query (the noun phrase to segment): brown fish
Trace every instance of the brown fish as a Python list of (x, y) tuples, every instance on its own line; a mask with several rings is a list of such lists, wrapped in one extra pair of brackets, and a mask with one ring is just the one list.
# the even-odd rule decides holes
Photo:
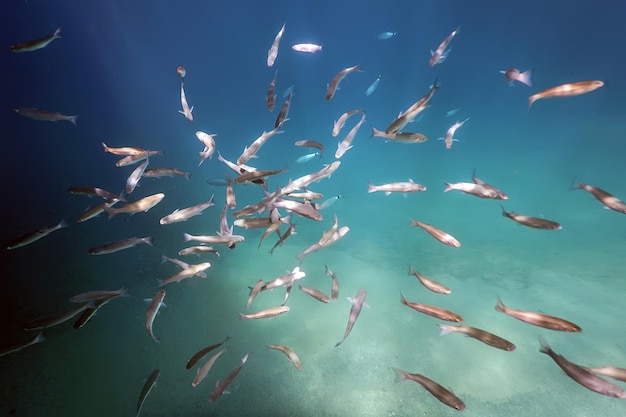
[(579, 332), (583, 330), (578, 325), (563, 319), (553, 316), (538, 313), (512, 309), (505, 306), (498, 296), (497, 301), (496, 311), (504, 313), (519, 320), (536, 326), (558, 331), (573, 332)]
[(333, 300), (337, 300), (339, 295), (339, 287), (338, 280), (335, 273), (329, 268), (325, 264), (326, 271), (326, 275), (330, 276), (332, 280), (331, 289), (331, 299)]
[(450, 391), (440, 385), (432, 380), (422, 375), (410, 373), (397, 368), (393, 368), (396, 374), (396, 378), (395, 382), (400, 382), (408, 379), (416, 382), (421, 385), (436, 398), (443, 403), (457, 410), (465, 410), (465, 405), (461, 399), (460, 399)]
[(329, 84), (327, 89), (326, 96), (326, 100), (329, 101), (332, 99), (340, 83), (345, 76), (350, 73), (356, 71), (360, 72), (361, 70), (359, 65), (354, 66), (346, 68), (340, 71), (332, 80)]
[(219, 382), (209, 397), (209, 402), (213, 402), (222, 395), (227, 386), (229, 385), (241, 370), (248, 358), (248, 354), (241, 358), (241, 364), (236, 368), (223, 380)]
[(21, 42), (10, 46), (10, 51), (14, 53), (36, 51), (35, 50), (41, 49), (49, 45), (53, 40), (61, 38), (61, 28), (57, 28), (53, 34), (37, 39), (29, 41)]
[(474, 183), (493, 190), (497, 193), (497, 195), (496, 199), (506, 200), (508, 199), (508, 195), (497, 188), (479, 179), (476, 175), (476, 171), (474, 168), (473, 172), (473, 176), (472, 180)]
[(228, 341), (231, 337), (227, 336), (222, 342), (215, 344), (209, 346), (202, 349), (192, 356), (189, 360), (186, 365), (186, 369), (190, 369), (205, 355), (211, 351), (219, 347)]
[(324, 152), (324, 144), (323, 146), (320, 142), (313, 140), (301, 140), (295, 142), (295, 146), (302, 147), (307, 147), (319, 149), (322, 155)]
[(502, 211), (502, 215), (511, 219), (515, 221), (520, 224), (530, 227), (538, 229), (549, 230), (559, 230), (563, 227), (559, 223), (545, 219), (528, 216), (517, 214), (513, 212), (508, 212), (501, 206)]
[(591, 368), (584, 368), (594, 374), (607, 376), (614, 379), (626, 382), (626, 368), (621, 368), (610, 366), (603, 366), (605, 367)]
[(228, 349), (224, 348), (218, 352), (211, 357), (198, 371), (192, 383), (192, 387), (195, 387), (201, 383), (208, 373), (217, 359)]
[(77, 124), (78, 115), (71, 116), (56, 112), (41, 110), (34, 108), (29, 108), (19, 107), (14, 109), (15, 112), (25, 117), (33, 120), (54, 122), (59, 121), (68, 121), (75, 125)]
[(148, 378), (145, 383), (140, 394), (137, 406), (136, 412), (136, 416), (138, 417), (140, 413), (145, 400), (148, 395), (156, 384), (157, 381), (160, 375), (160, 369), (155, 369)]
[(275, 106), (275, 101), (276, 97), (275, 92), (275, 86), (277, 74), (277, 70), (274, 77), (270, 83), (268, 89), (266, 97), (266, 101), (268, 110), (271, 112), (274, 110)]
[(365, 305), (366, 291), (365, 289), (360, 289), (357, 294), (355, 298), (348, 298), (353, 303), (352, 307), (350, 311), (349, 320), (343, 338), (334, 346), (337, 347), (342, 345), (350, 333), (362, 309), (363, 305)]
[(410, 265), (409, 268), (409, 275), (413, 275), (419, 280), (422, 285), (431, 291), (442, 294), (450, 294), (451, 290), (447, 287), (419, 273)]
[(274, 307), (263, 310), (259, 312), (250, 314), (246, 314), (240, 313), (240, 319), (256, 319), (269, 318), (288, 312), (291, 308), (288, 306), (277, 306), (279, 307)]
[(546, 89), (529, 97), (529, 109), (536, 100), (547, 98), (576, 96), (596, 90), (604, 85), (603, 81), (595, 80), (585, 81), (569, 83)]
[(299, 286), (300, 290), (307, 294), (308, 295), (324, 303), (330, 303), (330, 297), (320, 291), (316, 289), (300, 285)]
[(435, 227), (428, 224), (417, 221), (418, 220), (411, 219), (412, 223), (412, 226), (416, 226), (423, 229), (434, 237), (442, 243), (454, 247), (460, 247), (461, 243), (455, 238), (449, 234)]
[(505, 339), (481, 329), (463, 325), (457, 326), (438, 324), (441, 330), (440, 335), (445, 335), (451, 332), (459, 332), (482, 342), (493, 347), (507, 351), (511, 351), (515, 350), (515, 345)]
[(280, 345), (268, 345), (268, 348), (278, 350), (284, 353), (289, 359), (296, 369), (301, 369), (301, 366), (302, 368), (301, 362), (297, 354), (287, 347)]
[(459, 315), (455, 313), (445, 309), (439, 307), (422, 304), (411, 302), (405, 299), (401, 293), (401, 303), (417, 311), (431, 316), (443, 320), (454, 322), (462, 322), (463, 318)]
[(603, 190), (598, 187), (578, 182), (576, 185), (577, 188), (583, 189), (587, 191), (593, 195), (596, 199), (602, 203), (608, 208), (618, 212), (626, 214), (626, 203), (623, 202), (616, 197)]

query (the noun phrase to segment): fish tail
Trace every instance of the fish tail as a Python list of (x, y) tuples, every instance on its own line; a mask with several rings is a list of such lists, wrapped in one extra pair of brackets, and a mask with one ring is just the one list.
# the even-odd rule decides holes
[(165, 286), (165, 281), (157, 278), (156, 279), (157, 282), (159, 287), (163, 286), (164, 284)]
[(537, 95), (532, 95), (534, 96), (530, 96), (528, 100), (528, 109), (529, 111), (532, 105), (532, 104), (539, 98), (535, 96)]
[(185, 171), (184, 176), (187, 181), (191, 181), (190, 180), (192, 174), (188, 172), (186, 172)]
[(452, 185), (450, 183), (446, 182), (445, 183), (444, 192), (447, 192), (453, 189)]
[(396, 368), (392, 368), (394, 371), (396, 375), (396, 377), (395, 382), (399, 382), (403, 381), (407, 379), (407, 373), (404, 371), (400, 369)]
[(518, 80), (519, 81), (524, 84), (532, 88), (532, 84), (531, 77), (534, 71), (534, 68), (521, 73), (520, 72), (520, 76)]
[(43, 331), (41, 331), (35, 338), (33, 341), (33, 344), (42, 342), (46, 340), (46, 338), (43, 333)]
[(105, 210), (108, 214), (108, 218), (109, 220), (111, 219), (118, 213), (116, 209), (105, 208)]
[(404, 294), (400, 293), (401, 297), (401, 303), (406, 305), (407, 300), (406, 299), (403, 295)]
[(343, 344), (344, 343), (344, 339), (342, 339), (342, 340), (338, 342), (335, 346), (335, 348), (336, 348)]
[(192, 240), (192, 239), (191, 235), (187, 233), (183, 233), (185, 243), (186, 242), (187, 242), (191, 240)]
[(505, 312), (505, 308), (506, 308), (499, 296), (497, 296), (497, 305), (495, 308), (496, 311), (501, 312)]
[(502, 205), (500, 205), (502, 212), (502, 216), (506, 217), (510, 217), (508, 212), (506, 211)]
[(61, 32), (61, 28), (60, 27), (56, 29), (53, 35), (55, 39), (56, 38), (61, 38), (62, 36)]
[(540, 346), (539, 352), (544, 353), (550, 355), (550, 354), (552, 351), (551, 347), (550, 346), (543, 337), (540, 336), (539, 338)]
[(368, 181), (368, 193), (371, 193), (376, 191), (375, 185)]
[(453, 331), (454, 327), (452, 326), (445, 325), (441, 324), (437, 324), (440, 329), (440, 336), (443, 336), (448, 334)]
[(143, 242), (149, 245), (150, 246), (154, 246), (153, 243), (153, 237), (151, 236), (149, 237), (147, 237), (143, 238)]
[(244, 314), (240, 312), (239, 315), (240, 313), (240, 318), (241, 320), (246, 319), (245, 315)]
[(580, 189), (582, 184), (582, 183), (580, 180), (576, 175), (573, 179), (571, 184), (568, 190), (570, 191)]
[(74, 125), (76, 126), (77, 124), (77, 120), (79, 116), (77, 115), (72, 115), (74, 116), (69, 116), (68, 120)]

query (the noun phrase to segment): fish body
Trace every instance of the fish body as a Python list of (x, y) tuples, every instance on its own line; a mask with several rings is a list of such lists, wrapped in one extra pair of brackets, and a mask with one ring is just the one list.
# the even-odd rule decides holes
[(102, 142), (101, 144), (105, 152), (120, 156), (136, 156), (141, 154), (145, 152), (145, 150), (139, 148), (129, 147), (123, 147), (115, 148), (109, 147), (106, 143)]
[(266, 103), (268, 110), (268, 111), (273, 112), (275, 105), (276, 94), (275, 93), (275, 86), (277, 74), (277, 70), (274, 76), (268, 87), (268, 90), (266, 96)]
[(205, 146), (204, 150), (199, 153), (201, 159), (199, 165), (201, 165), (207, 158), (211, 158), (215, 150), (216, 145), (214, 137), (217, 135), (215, 134), (208, 134), (202, 131), (196, 131), (195, 134), (198, 140)]
[(559, 97), (568, 97), (580, 95), (591, 92), (603, 86), (604, 82), (597, 80), (592, 80), (590, 81), (584, 81), (565, 84), (546, 89), (529, 97), (529, 110), (535, 101), (541, 99)]
[(296, 44), (292, 46), (292, 49), (297, 52), (310, 53), (322, 52), (322, 46), (320, 45), (315, 44), (311, 43), (302, 43), (300, 44)]
[(399, 114), (397, 118), (390, 125), (384, 132), (388, 134), (398, 132), (402, 129), (410, 122), (414, 120), (418, 115), (428, 107), (431, 99), (436, 91), (438, 90), (439, 86), (436, 78), (428, 93), (410, 106), (406, 111)]
[(42, 331), (33, 338), (29, 340), (2, 346), (0, 346), (0, 357), (23, 350), (24, 349), (35, 344), (40, 343), (46, 340)]
[(343, 140), (343, 141), (338, 144), (338, 148), (335, 154), (335, 159), (340, 159), (344, 155), (346, 151), (352, 148), (352, 143), (358, 131), (366, 119), (366, 115), (363, 113), (359, 121), (350, 131)]
[(411, 302), (407, 300), (401, 295), (401, 303), (417, 311), (431, 316), (442, 320), (454, 322), (462, 322), (463, 318), (459, 315), (453, 312), (439, 307)]
[(201, 383), (203, 379), (204, 379), (215, 362), (223, 353), (228, 349), (224, 348), (218, 352), (209, 359), (198, 371), (195, 377), (192, 382), (192, 387), (195, 387)]
[(56, 112), (53, 112), (31, 108), (18, 107), (13, 110), (17, 113), (27, 118), (40, 121), (48, 121), (52, 122), (61, 121), (68, 121), (75, 125), (77, 124), (77, 120), (79, 116), (75, 115), (71, 116)]
[(569, 361), (561, 355), (555, 353), (544, 339), (540, 338), (540, 347), (539, 351), (551, 357), (558, 366), (572, 379), (581, 385), (590, 390), (598, 393), (604, 395), (617, 398), (626, 398), (626, 391), (620, 387), (604, 379), (597, 376), (593, 373), (586, 369)]
[(150, 375), (146, 381), (143, 387), (139, 397), (137, 406), (136, 411), (136, 417), (139, 416), (144, 403), (146, 398), (156, 384), (157, 381), (160, 375), (160, 369), (155, 369)]
[(451, 148), (454, 141), (458, 141), (458, 139), (454, 138), (454, 135), (457, 129), (463, 126), (463, 124), (469, 120), (469, 118), (468, 118), (461, 122), (458, 121), (451, 126), (447, 131), (445, 136), (443, 139), (446, 149), (450, 149)]
[(481, 180), (476, 176), (476, 173), (475, 168), (473, 171), (472, 180), (474, 183), (495, 191), (497, 195), (496, 199), (503, 200), (508, 200), (508, 195), (499, 189)]
[(345, 124), (349, 117), (350, 117), (355, 114), (363, 114), (365, 113), (363, 109), (355, 109), (353, 110), (347, 111), (342, 114), (334, 123), (333, 125), (332, 136), (335, 137), (337, 136)]
[(95, 304), (93, 300), (76, 308), (36, 319), (28, 322), (21, 327), (25, 330), (40, 330), (59, 325), (73, 318), (87, 309), (94, 308)]
[(424, 134), (418, 133), (403, 132), (397, 131), (398, 132), (387, 133), (376, 128), (372, 126), (372, 131), (371, 138), (376, 137), (381, 137), (395, 142), (404, 143), (421, 143), (427, 141), (428, 139)]
[(419, 273), (410, 265), (409, 268), (409, 275), (414, 275), (420, 282), (420, 283), (430, 291), (442, 294), (450, 294), (451, 290), (447, 287)]
[(447, 183), (446, 181), (445, 185), (444, 192), (447, 192), (451, 190), (457, 190), (463, 193), (473, 195), (480, 198), (491, 199), (497, 199), (500, 195), (496, 190), (484, 186), (479, 184), (473, 183), (460, 182), (456, 183)]
[(219, 252), (212, 247), (210, 246), (204, 246), (200, 245), (202, 246), (196, 246), (185, 248), (179, 251), (178, 254), (179, 256), (198, 255), (204, 253), (212, 253), (216, 255), (219, 259), (220, 256)]
[(335, 273), (326, 266), (325, 265), (326, 271), (326, 275), (330, 276), (332, 280), (331, 289), (331, 299), (333, 300), (337, 300), (339, 295), (339, 287), (338, 280)]
[(267, 61), (267, 66), (271, 68), (274, 64), (278, 54), (279, 45), (285, 29), (285, 24), (283, 24), (281, 28), (277, 34), (268, 52)]
[(285, 354), (289, 359), (293, 365), (296, 369), (301, 369), (302, 366), (299, 358), (295, 352), (289, 348), (285, 346), (281, 345), (268, 345), (268, 348), (277, 350)]
[(240, 313), (240, 319), (257, 319), (270, 318), (288, 312), (291, 308), (288, 306), (277, 306), (279, 307), (274, 307), (263, 310), (259, 312), (250, 314), (246, 314)]
[(219, 383), (217, 385), (209, 397), (209, 401), (213, 402), (222, 395), (227, 386), (231, 383), (241, 370), (248, 358), (248, 353), (241, 359), (241, 364), (236, 368), (223, 380)]
[(202, 349), (193, 355), (189, 360), (186, 365), (186, 369), (190, 369), (204, 356), (208, 353), (226, 343), (231, 337), (227, 336), (222, 342), (215, 344), (209, 346)]
[(162, 305), (164, 305), (163, 300), (167, 292), (163, 289), (158, 291), (151, 301), (148, 307), (146, 315), (145, 323), (145, 327), (147, 331), (151, 338), (157, 342), (160, 342), (160, 339), (154, 335), (153, 328), (153, 324), (157, 314)]
[(605, 367), (589, 368), (584, 368), (596, 375), (603, 375), (621, 381), (626, 382), (626, 369), (617, 367), (609, 366), (603, 366)]
[(421, 385), (430, 393), (441, 402), (457, 410), (464, 410), (466, 407), (462, 400), (453, 393), (434, 381), (420, 374), (410, 373), (397, 368), (392, 368), (396, 374), (396, 378), (395, 382), (400, 382), (408, 379), (418, 383)]
[(135, 164), (155, 155), (163, 155), (162, 151), (156, 150), (158, 151), (148, 150), (143, 150), (141, 154), (135, 155), (129, 155), (117, 161), (115, 165), (119, 167), (127, 166)]
[(121, 200), (109, 200), (88, 209), (77, 217), (77, 222), (83, 222), (98, 216), (102, 213), (107, 209), (118, 203)]
[(373, 83), (367, 88), (366, 92), (366, 96), (369, 96), (377, 89), (382, 77), (380, 74)]
[(431, 50), (431, 58), (428, 64), (432, 67), (443, 62), (449, 53), (446, 49), (448, 45), (455, 35), (459, 32), (460, 26), (459, 26), (449, 35), (444, 39), (434, 52)]
[[(191, 267), (191, 265), (178, 259), (174, 258), (170, 258), (162, 254), (161, 259), (161, 264), (162, 264), (169, 261), (170, 262), (176, 265), (181, 269), (183, 270), (187, 269)], [(202, 271), (198, 271), (195, 275), (202, 278), (207, 278), (207, 274)]]
[(347, 325), (346, 330), (343, 337), (335, 346), (336, 347), (342, 345), (350, 333), (355, 323), (359, 316), (366, 299), (366, 289), (360, 289), (354, 299), (348, 299), (352, 302), (352, 306), (350, 311), (349, 318)]
[(455, 326), (438, 324), (441, 330), (440, 334), (445, 335), (451, 332), (458, 332), (466, 335), (498, 349), (509, 351), (515, 351), (515, 345), (507, 340), (481, 329), (463, 325)]
[[(268, 132), (264, 131), (261, 136), (256, 139), (249, 147), (245, 147), (243, 152), (236, 161), (236, 165), (240, 166), (245, 163), (252, 158), (256, 156), (256, 153), (267, 140), (276, 134), (281, 134), (285, 132), (279, 130), (276, 128)], [(236, 171), (240, 174), (240, 167), (238, 167)]]
[(340, 228), (335, 230), (330, 233), (326, 232), (319, 241), (310, 246), (297, 256), (301, 263), (305, 256), (311, 253), (318, 251), (335, 243), (346, 235), (350, 231), (350, 227), (344, 226)]
[(519, 320), (536, 326), (558, 331), (571, 332), (579, 332), (583, 330), (577, 325), (571, 322), (558, 317), (548, 315), (534, 312), (512, 309), (505, 306), (498, 296), (496, 310), (497, 311), (504, 313)]
[(379, 185), (375, 185), (368, 181), (368, 193), (371, 193), (379, 191), (383, 191), (387, 196), (394, 192), (404, 193), (415, 192), (419, 192), (426, 191), (426, 186), (420, 184), (414, 183), (412, 179), (407, 182), (399, 182), (383, 184)]
[(305, 155), (301, 156), (302, 157), (297, 158), (296, 163), (301, 164), (305, 163), (315, 158), (316, 157), (321, 157), (321, 153), (319, 152), (316, 152)]
[(290, 93), (287, 97), (279, 113), (275, 122), (275, 128), (279, 128), (280, 127), (288, 120), (289, 120), (287, 116), (289, 112), (291, 99), (292, 97), (292, 93)]
[(461, 243), (455, 238), (451, 235), (431, 225), (417, 221), (418, 220), (411, 219), (412, 223), (412, 226), (416, 226), (421, 228), (427, 232), (442, 243), (454, 247), (460, 247)]
[(53, 34), (37, 39), (29, 41), (21, 42), (10, 46), (9, 48), (11, 52), (18, 53), (25, 52), (29, 52), (44, 48), (50, 44), (53, 40), (61, 38), (61, 28), (57, 28)]
[(194, 106), (189, 107), (186, 97), (184, 89), (184, 80), (181, 80), (181, 91), (180, 93), (182, 110), (177, 111), (181, 114), (184, 115), (187, 120), (191, 122), (193, 121), (193, 116), (192, 112), (194, 108)]
[(531, 78), (533, 71), (532, 69), (522, 72), (521, 72), (516, 68), (509, 68), (504, 71), (499, 72), (505, 74), (505, 76), (510, 85), (513, 85), (513, 81), (517, 81), (528, 86), (532, 86)]
[(502, 211), (502, 215), (511, 219), (520, 224), (533, 228), (547, 230), (559, 230), (563, 227), (559, 223), (545, 219), (523, 215), (517, 214), (513, 212), (508, 212), (501, 206)]
[(295, 267), (290, 273), (286, 274), (275, 279), (265, 284), (263, 287), (264, 290), (269, 290), (284, 286), (288, 286), (293, 285), (294, 282), (303, 278), (307, 275), (304, 271), (301, 271), (299, 267)]
[(22, 247), (33, 243), (45, 237), (54, 232), (63, 228), (68, 227), (68, 225), (65, 220), (61, 220), (57, 225), (40, 229), (34, 232), (31, 232), (14, 239), (6, 244), (5, 247), (10, 250)]
[(247, 301), (246, 310), (247, 314), (248, 313), (251, 305), (254, 300), (261, 290), (264, 285), (264, 281), (260, 278), (251, 290)]
[(125, 192), (126, 195), (131, 194), (134, 190), (138, 184), (149, 163), (149, 159), (146, 159), (143, 163), (136, 168), (135, 169), (128, 178), (126, 183)]
[(586, 191), (590, 193), (599, 201), (606, 207), (612, 210), (616, 211), (620, 213), (626, 214), (626, 204), (611, 194), (598, 187), (578, 182), (577, 187)]
[(188, 182), (190, 179), (192, 173), (181, 171), (175, 168), (154, 168), (152, 169), (148, 169), (143, 173), (143, 177), (156, 178), (166, 177), (179, 176), (184, 177)]
[(344, 77), (350, 73), (357, 71), (361, 71), (360, 67), (361, 66), (357, 65), (352, 67), (348, 67), (340, 71), (332, 80), (329, 84), (327, 89), (326, 96), (326, 100), (329, 101), (333, 98), (335, 93), (338, 88), (340, 83)]
[(204, 263), (197, 264), (195, 265), (191, 265), (178, 273), (164, 280), (157, 279), (159, 288), (160, 287), (168, 284), (174, 282), (179, 282), (182, 280), (195, 276), (211, 267), (211, 265), (208, 261)]
[(309, 287), (301, 285), (299, 285), (299, 289), (305, 293), (306, 294), (324, 303), (330, 303), (331, 299), (327, 295), (320, 291), (316, 289)]
[(199, 204), (194, 206), (182, 209), (177, 209), (170, 214), (160, 219), (159, 223), (162, 225), (171, 224), (179, 222), (186, 221), (190, 218), (202, 214), (204, 210), (210, 207), (215, 205), (213, 200), (213, 196), (211, 196), (210, 200), (204, 203)]
[(339, 167), (341, 165), (341, 161), (335, 161), (330, 164), (324, 166), (320, 171), (300, 177), (294, 180), (293, 180), (284, 187), (280, 189), (279, 194), (289, 194), (297, 190), (304, 189), (309, 185), (322, 179), (330, 177)]
[(396, 36), (397, 34), (397, 32), (393, 32), (387, 31), (389, 32), (382, 32), (377, 35), (377, 39), (381, 40), (385, 40), (390, 39)]
[(116, 200), (121, 201), (126, 200), (122, 196), (114, 194), (102, 189), (97, 187), (81, 186), (72, 187), (68, 188), (68, 192), (72, 194), (77, 194), (91, 196), (98, 196), (107, 200)]
[(322, 155), (324, 152), (324, 144), (323, 146), (320, 142), (313, 140), (302, 140), (294, 142), (295, 146), (304, 147), (309, 147), (319, 149)]
[(128, 239), (120, 240), (112, 242), (99, 246), (91, 248), (87, 251), (91, 255), (100, 255), (113, 253), (130, 248), (142, 243), (153, 246), (152, 237), (146, 237), (140, 238), (134, 237)]
[(232, 245), (244, 241), (246, 237), (239, 235), (229, 235), (225, 236), (217, 235), (192, 235), (185, 233), (183, 234), (185, 242), (191, 241), (195, 241), (200, 242), (206, 244), (223, 244)]
[(76, 295), (70, 298), (70, 302), (75, 303), (87, 302), (93, 300), (97, 300), (115, 298), (120, 296), (124, 297), (128, 296), (128, 292), (126, 288), (122, 288), (112, 291), (92, 291)]
[(132, 203), (130, 203), (118, 208), (105, 208), (105, 210), (108, 214), (110, 219), (116, 215), (120, 213), (124, 213), (133, 214), (140, 212), (146, 212), (155, 206), (165, 197), (165, 193), (159, 193), (146, 197), (145, 197)]

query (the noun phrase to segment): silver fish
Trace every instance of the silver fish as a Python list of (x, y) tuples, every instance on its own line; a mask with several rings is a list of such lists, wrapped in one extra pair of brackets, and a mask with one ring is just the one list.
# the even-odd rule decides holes
[(345, 339), (347, 338), (351, 331), (360, 313), (362, 308), (365, 303), (366, 293), (365, 289), (360, 289), (354, 299), (349, 299), (353, 304), (350, 313), (348, 322), (345, 333), (342, 339), (334, 346), (337, 347), (344, 343)]

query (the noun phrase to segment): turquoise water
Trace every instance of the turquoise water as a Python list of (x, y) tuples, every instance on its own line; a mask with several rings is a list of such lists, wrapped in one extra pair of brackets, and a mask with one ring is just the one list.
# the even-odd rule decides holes
[[(6, 45), (2, 120), (4, 150), (0, 155), (4, 184), (0, 237), (6, 241), (66, 218), (70, 226), (26, 247), (0, 252), (0, 310), (1, 346), (36, 336), (21, 329), (26, 321), (74, 308), (68, 298), (81, 292), (127, 287), (130, 296), (107, 303), (84, 328), (74, 331), (70, 321), (43, 331), (47, 341), (0, 358), (0, 413), (11, 416), (133, 415), (144, 380), (158, 367), (162, 375), (143, 405), (143, 416), (440, 416), (457, 414), (412, 381), (394, 383), (393, 367), (425, 375), (452, 391), (465, 402), (467, 416), (621, 416), (626, 412), (625, 401), (596, 394), (573, 382), (550, 358), (538, 352), (540, 336), (568, 360), (583, 366), (626, 366), (624, 316), (624, 215), (607, 209), (584, 190), (568, 191), (575, 177), (626, 200), (622, 176), (626, 111), (620, 52), (622, 10), (612, 2), (528, 2), (520, 9), (497, 2), (437, 1), (409, 2), (283, 2), (226, 4), (150, 2), (29, 2), (3, 4), (1, 37)], [(193, 132), (216, 133), (217, 151), (233, 162), (261, 132), (271, 130), (284, 100), (281, 93), (295, 83), (294, 94), (284, 133), (271, 138), (249, 164), (261, 169), (288, 169), (267, 181), (270, 192), (333, 161), (336, 146), (359, 119), (354, 115), (336, 139), (331, 136), (332, 122), (348, 109), (365, 108), (368, 117), (334, 175), (308, 187), (329, 197), (341, 195), (318, 222), (293, 215), (298, 231), (270, 255), (275, 233), (256, 249), (263, 230), (234, 229), (247, 239), (232, 249), (218, 246), (221, 256), (186, 257), (185, 262), (212, 262), (207, 279), (193, 278), (166, 286), (165, 304), (154, 323), (158, 344), (145, 331), (146, 302), (158, 292), (157, 282), (179, 271), (173, 264), (160, 264), (161, 254), (173, 257), (185, 246), (182, 233), (213, 234), (217, 229), (226, 189), (208, 185), (206, 179), (232, 174), (215, 156), (198, 167), (200, 145)], [(150, 158), (150, 167), (174, 167), (192, 173), (189, 183), (182, 178), (142, 179), (131, 200), (163, 191), (166, 198), (149, 212), (75, 223), (74, 218), (99, 200), (66, 193), (69, 186), (90, 185), (118, 193), (135, 166), (116, 168), (116, 157), (102, 152), (101, 144), (163, 150), (164, 156)], [(338, 243), (307, 256), (300, 266), (307, 276), (297, 283), (331, 293), (325, 264), (338, 275), (340, 299), (325, 305), (294, 288), (287, 302), (290, 312), (270, 319), (242, 320), (250, 285), (274, 279), (299, 265), (296, 257), (331, 227), (334, 214), (351, 231)], [(484, 329), (514, 342), (517, 350), (507, 353), (456, 333), (439, 337), (438, 320), (401, 305), (400, 292), (411, 301), (443, 307), (463, 315), (464, 324)], [(368, 138), (373, 125), (382, 130), (428, 90), (436, 77), (441, 85), (421, 119), (405, 129), (428, 136), (426, 143), (406, 145)], [(497, 295), (510, 307), (559, 316), (582, 326), (582, 333), (561, 333), (525, 324), (494, 310)], [(199, 387), (190, 387), (196, 371), (184, 369), (188, 359), (200, 349), (228, 337), (227, 349)], [(580, 96), (540, 100), (528, 111), (528, 96), (554, 85), (592, 79), (605, 81), (602, 89)], [(470, 182), (474, 168), (480, 178), (508, 193), (509, 201), (484, 200), (453, 191), (443, 194), (444, 182)], [(108, 255), (88, 256), (88, 248), (132, 236), (153, 236), (155, 248), (145, 245)], [(79, 115), (77, 126), (24, 119), (11, 111), (19, 106)], [(500, 202), (506, 210), (560, 222), (562, 231), (532, 230), (501, 216)], [(214, 193), (216, 206), (181, 224), (159, 225), (159, 219), (177, 209), (205, 202)], [(7, 46), (51, 33), (60, 25), (64, 36), (43, 49), (22, 54), (10, 54)], [(367, 185), (410, 180), (427, 186), (428, 191), (406, 195), (367, 192)], [(334, 347), (344, 334), (351, 306), (346, 299), (364, 288), (368, 302), (343, 346)], [(443, 229), (461, 241), (461, 248), (447, 247), (411, 224), (411, 217)], [(236, 368), (245, 353), (250, 357), (229, 388), (230, 394), (208, 403), (215, 383)], [(460, 24), (447, 61), (429, 68), (429, 52)], [(296, 165), (297, 158), (311, 151), (292, 144), (301, 139), (316, 139), (327, 148), (323, 158)], [(499, 70), (534, 68), (533, 87), (508, 84)], [(326, 85), (341, 69), (359, 64), (364, 71), (346, 76), (332, 101), (325, 101)], [(259, 185), (236, 185), (237, 210), (264, 197)], [(450, 296), (428, 292), (408, 271), (409, 266), (452, 289)], [(258, 311), (283, 303), (284, 289), (260, 293), (250, 311)], [(185, 91), (195, 118), (191, 124), (181, 115), (179, 65), (186, 67)], [(282, 24), (287, 24), (274, 68), (266, 67), (267, 51)], [(449, 150), (438, 140), (454, 122), (469, 118)], [(303, 369), (296, 370), (282, 353), (266, 348), (268, 344), (283, 344), (298, 353)], [(276, 109), (270, 114), (265, 105), (267, 86), (278, 69)], [(289, 47), (298, 42), (322, 43), (324, 51), (313, 56), (296, 53)], [(381, 73), (377, 90), (368, 97), (364, 92)], [(395, 31), (395, 37), (379, 41), (377, 33)]]

